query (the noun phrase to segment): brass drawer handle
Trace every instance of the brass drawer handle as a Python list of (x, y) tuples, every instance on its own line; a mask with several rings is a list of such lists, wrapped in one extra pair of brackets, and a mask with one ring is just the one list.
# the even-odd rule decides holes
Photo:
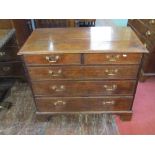
[(147, 44), (145, 43), (143, 44), (145, 48), (147, 48)]
[(4, 52), (0, 52), (0, 56), (3, 56), (7, 53)]
[(46, 60), (47, 60), (51, 63), (56, 63), (59, 59), (60, 58), (59, 55), (55, 55), (57, 56), (46, 56)]
[(155, 24), (155, 20), (153, 19), (151, 20), (149, 20), (149, 24)]
[(107, 69), (106, 68), (105, 73), (107, 73), (107, 75), (112, 76), (116, 75), (118, 73), (118, 69)]
[(2, 69), (4, 72), (8, 72), (11, 68), (8, 66), (3, 67)]
[(54, 85), (50, 88), (53, 90), (57, 92), (61, 92), (65, 90), (65, 86), (64, 85), (56, 86), (58, 85)]
[(113, 101), (103, 101), (102, 104), (105, 105), (114, 105), (115, 103), (115, 101), (111, 100)]
[(66, 105), (66, 102), (64, 101), (59, 100), (53, 103), (55, 106), (60, 106), (58, 105), (62, 106), (60, 105)]
[(127, 54), (125, 54), (121, 55), (125, 58), (127, 57)]
[(58, 71), (54, 72), (53, 70), (49, 70), (48, 73), (53, 77), (60, 76), (62, 74), (62, 70), (60, 68)]
[(107, 91), (113, 91), (117, 89), (117, 85), (115, 84), (111, 85), (104, 85), (104, 87), (106, 90)]
[(152, 33), (148, 30), (149, 31), (146, 31), (145, 35), (148, 36), (152, 35), (150, 34)]
[(116, 55), (107, 55), (106, 57), (110, 62), (114, 62), (118, 60), (120, 57), (120, 55), (118, 54)]

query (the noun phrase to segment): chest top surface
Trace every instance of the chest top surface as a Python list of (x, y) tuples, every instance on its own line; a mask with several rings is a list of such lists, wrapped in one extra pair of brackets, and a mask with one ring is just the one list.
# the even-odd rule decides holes
[(136, 35), (129, 27), (89, 27), (81, 28), (43, 28), (34, 30), (19, 52), (18, 54), (20, 55), (27, 54), (42, 54), (63, 53), (113, 53), (117, 52), (121, 53), (146, 53), (148, 52)]

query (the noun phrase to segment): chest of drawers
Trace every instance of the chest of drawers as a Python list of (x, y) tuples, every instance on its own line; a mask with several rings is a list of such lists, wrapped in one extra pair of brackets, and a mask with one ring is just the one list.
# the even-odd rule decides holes
[(18, 46), (16, 42), (15, 31), (14, 29), (0, 29), (0, 101), (2, 101), (5, 95), (11, 87), (14, 82), (17, 78), (22, 78), (24, 75), (24, 71), (23, 67), (22, 62), (19, 56), (17, 56), (18, 48)]
[(141, 71), (141, 81), (144, 81), (147, 77), (154, 76), (155, 76), (155, 44), (155, 20), (153, 19), (132, 19), (134, 20), (129, 20), (128, 25), (129, 26), (133, 29), (146, 48), (149, 50), (149, 54), (146, 54), (145, 53), (144, 58)]
[(130, 28), (95, 27), (97, 28), (63, 28), (41, 29), (36, 29), (29, 38), (18, 54), (22, 55), (29, 80), (32, 89), (37, 111), (36, 112), (37, 116), (42, 117), (48, 117), (53, 114), (70, 113), (109, 113), (121, 115), (122, 120), (130, 120), (132, 115), (132, 107), (138, 79), (139, 72), (141, 65), (143, 54), (148, 52)]

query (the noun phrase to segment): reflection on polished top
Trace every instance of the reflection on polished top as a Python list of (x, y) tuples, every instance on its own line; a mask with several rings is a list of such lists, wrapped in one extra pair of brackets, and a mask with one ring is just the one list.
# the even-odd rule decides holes
[(95, 53), (95, 52), (99, 53), (110, 52), (122, 52), (124, 53), (128, 52), (133, 53), (145, 53), (149, 52), (146, 49), (139, 40), (138, 38), (132, 30), (128, 27), (98, 27), (84, 28), (80, 27), (82, 28), (47, 28), (37, 29), (33, 31), (33, 32), (24, 45), (18, 54), (22, 55), (23, 54), (42, 54), (63, 53)]

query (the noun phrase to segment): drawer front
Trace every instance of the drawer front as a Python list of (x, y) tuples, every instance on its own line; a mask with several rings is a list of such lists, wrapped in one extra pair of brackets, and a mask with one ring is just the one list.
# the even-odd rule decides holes
[(112, 53), (114, 54), (84, 54), (84, 60), (85, 64), (139, 64), (141, 60), (142, 54), (124, 54), (126, 53), (122, 54), (116, 54)]
[(25, 55), (24, 57), (25, 61), (27, 64), (28, 65), (57, 65), (72, 64), (81, 64), (81, 55), (79, 54), (52, 54), (50, 55)]
[(83, 81), (47, 81), (33, 82), (32, 85), (35, 95), (39, 95), (56, 96), (93, 96), (98, 95), (96, 96), (105, 95), (119, 95), (117, 94), (126, 95), (133, 95), (134, 90), (136, 81), (132, 80), (127, 80), (125, 81)]
[(18, 48), (16, 47), (5, 47), (7, 46), (3, 47), (4, 48), (0, 49), (0, 61), (5, 61), (16, 60), (20, 60), (20, 56), (17, 56)]
[(55, 79), (59, 80), (64, 79), (136, 79), (138, 71), (139, 66), (137, 65), (125, 65), (121, 66), (117, 65), (113, 66), (107, 65), (105, 66), (75, 66), (51, 67), (28, 67), (29, 73), (32, 81), (39, 80), (51, 80)]
[(45, 98), (39, 97), (41, 98), (36, 98), (36, 105), (37, 111), (44, 112), (72, 112), (91, 111), (107, 111), (130, 110), (132, 103), (132, 97), (107, 97), (93, 98), (95, 97), (87, 98), (49, 98)]
[(12, 62), (8, 63), (0, 63), (0, 76), (8, 77), (21, 76), (25, 73), (22, 72), (24, 72), (23, 70), (22, 63), (21, 62), (11, 63)]

